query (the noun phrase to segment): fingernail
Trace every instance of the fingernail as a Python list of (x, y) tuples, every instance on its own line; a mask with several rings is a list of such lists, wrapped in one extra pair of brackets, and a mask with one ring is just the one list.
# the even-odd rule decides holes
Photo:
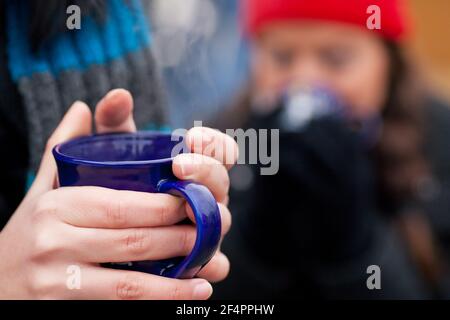
[(182, 163), (181, 166), (181, 172), (184, 177), (188, 177), (192, 175), (195, 171), (196, 170), (195, 165), (194, 163)]
[(115, 96), (119, 91), (119, 89), (112, 89), (114, 90), (110, 90), (105, 96), (104, 99), (109, 99)]
[(193, 130), (192, 133), (192, 141), (195, 146), (200, 145), (200, 146), (204, 146), (210, 144), (213, 140), (213, 136), (209, 134), (210, 133), (205, 130)]
[(198, 282), (194, 288), (193, 295), (193, 299), (196, 300), (203, 300), (208, 299), (212, 294), (212, 290), (213, 292), (212, 286), (207, 281), (198, 279), (199, 280), (193, 280)]
[(81, 106), (85, 107), (83, 106), (87, 105), (83, 102), (79, 100), (75, 101), (72, 105), (71, 108), (68, 109), (77, 108)]
[(111, 99), (115, 97), (117, 95), (118, 91), (118, 89), (114, 89), (110, 91), (99, 101), (99, 104), (106, 101)]

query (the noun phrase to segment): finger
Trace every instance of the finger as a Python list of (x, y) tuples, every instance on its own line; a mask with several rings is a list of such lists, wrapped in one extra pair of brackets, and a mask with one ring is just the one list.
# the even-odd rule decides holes
[[(221, 227), (222, 225), (221, 231), (221, 235), (222, 237), (228, 233), (231, 228), (232, 222), (232, 216), (227, 206), (221, 203), (218, 203), (219, 210), (221, 215)], [(192, 222), (195, 222), (195, 218), (192, 209), (188, 203), (185, 204), (187, 215)]]
[(186, 213), (184, 209), (184, 200), (180, 198), (165, 194), (158, 194), (110, 189), (97, 187), (67, 187), (51, 191), (46, 197), (49, 197), (47, 203), (57, 205), (59, 210), (54, 210), (59, 215), (61, 220), (66, 223), (74, 226), (83, 227), (116, 229), (143, 227), (166, 226), (174, 224), (181, 221), (186, 218)]
[(212, 287), (205, 279), (189, 279), (183, 280), (166, 278), (154, 275), (137, 272), (110, 269), (94, 266), (81, 266), (79, 274), (81, 279), (77, 290), (70, 290), (67, 286), (67, 274), (63, 273), (63, 277), (52, 277), (56, 283), (52, 285), (47, 285), (54, 291), (58, 291), (54, 294), (57, 298), (74, 299), (99, 300), (206, 300), (212, 295)]
[(174, 158), (172, 169), (176, 177), (182, 180), (191, 180), (204, 185), (210, 190), (218, 202), (224, 201), (227, 197), (230, 185), (230, 182), (227, 170), (218, 160), (199, 154), (188, 153), (186, 154), (180, 154)]
[(48, 141), (36, 178), (29, 192), (29, 196), (39, 195), (54, 188), (56, 176), (56, 164), (53, 158), (52, 153), (53, 148), (58, 144), (77, 137), (90, 134), (91, 132), (92, 114), (87, 105), (82, 102), (75, 102), (68, 111)]
[(219, 282), (224, 280), (228, 275), (230, 271), (230, 263), (227, 257), (221, 252), (217, 252), (211, 260), (199, 273), (197, 277), (205, 279), (213, 283)]
[(178, 225), (176, 226), (149, 228), (109, 229), (81, 228), (69, 228), (65, 232), (65, 239), (58, 245), (65, 248), (65, 253), (74, 259), (88, 263), (98, 263), (135, 261), (158, 260), (186, 256), (193, 250), (196, 238), (196, 230), (195, 226), (189, 225)]
[(213, 158), (225, 165), (227, 169), (230, 169), (237, 161), (239, 155), (238, 145), (231, 137), (220, 132), (220, 131), (209, 128), (201, 127), (195, 127), (188, 131), (186, 138), (186, 143), (191, 152), (208, 156)]
[(121, 89), (116, 89), (109, 92), (97, 105), (95, 115), (96, 129), (98, 133), (125, 132), (132, 132), (136, 131), (136, 126), (133, 117), (133, 99), (131, 94), (127, 90)]

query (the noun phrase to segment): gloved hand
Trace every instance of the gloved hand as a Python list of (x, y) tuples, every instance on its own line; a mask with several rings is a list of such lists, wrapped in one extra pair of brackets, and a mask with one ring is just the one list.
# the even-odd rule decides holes
[(363, 147), (356, 133), (352, 132), (341, 122), (335, 119), (324, 118), (311, 123), (303, 133), (282, 133), (280, 137), (280, 174), (287, 177), (291, 182), (294, 188), (295, 202), (299, 209), (297, 216), (300, 218), (296, 225), (301, 225), (302, 221), (301, 217), (307, 215), (311, 229), (316, 231), (312, 238), (317, 244), (318, 253), (321, 259), (341, 259), (358, 251), (365, 245), (370, 235), (370, 218), (374, 209), (372, 168), (367, 156), (367, 152)]
[(372, 234), (371, 223), (375, 207), (373, 198), (374, 194), (373, 168), (368, 156), (368, 150), (360, 133), (350, 128), (343, 118), (332, 114), (320, 116), (310, 121), (297, 131), (283, 128), (279, 117), (283, 113), (282, 106), (270, 115), (253, 117), (248, 126), (254, 128), (280, 128), (280, 146), (279, 150), (280, 168), (276, 177), (258, 176), (256, 184), (262, 184), (274, 189), (270, 192), (278, 196), (270, 198), (258, 197), (258, 208), (279, 208), (272, 214), (286, 221), (283, 227), (291, 237), (296, 249), (296, 255), (320, 263), (327, 261), (338, 261), (360, 253), (368, 243)]

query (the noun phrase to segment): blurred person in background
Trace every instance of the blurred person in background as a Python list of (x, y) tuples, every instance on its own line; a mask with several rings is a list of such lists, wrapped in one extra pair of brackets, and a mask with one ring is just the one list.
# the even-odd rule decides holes
[[(251, 43), (252, 77), (248, 87), (235, 106), (222, 116), (218, 124), (219, 128), (280, 128), (279, 173), (272, 176), (261, 176), (258, 166), (238, 165), (232, 173), (231, 207), (234, 213), (234, 227), (222, 248), (230, 257), (232, 269), (229, 279), (218, 288), (215, 298), (381, 298), (394, 299), (449, 298), (448, 266), (450, 256), (450, 111), (442, 102), (430, 96), (402, 46), (411, 31), (405, 1), (389, 0), (370, 1), (366, 0), (341, 1), (325, 0), (242, 0), (242, 16), (245, 33)], [(331, 103), (327, 110), (314, 117), (315, 110), (306, 110), (308, 98), (292, 104), (296, 91), (325, 96), (330, 93), (340, 104)], [(369, 290), (367, 282), (371, 265), (379, 266), (381, 274), (381, 290)], [(368, 20), (374, 14), (373, 3), (380, 9), (379, 28), (369, 28)]]

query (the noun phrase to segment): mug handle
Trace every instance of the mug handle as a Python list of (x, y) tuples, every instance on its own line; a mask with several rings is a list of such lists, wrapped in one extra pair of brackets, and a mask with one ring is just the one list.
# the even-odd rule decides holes
[(221, 218), (219, 209), (216, 200), (208, 189), (204, 186), (191, 181), (171, 180), (163, 180), (158, 185), (158, 192), (184, 197), (191, 207), (194, 214), (197, 233), (195, 244), (191, 253), (178, 263), (163, 271), (161, 275), (172, 278), (193, 278), (201, 269), (205, 265), (209, 262), (216, 252), (219, 246), (221, 237)]

